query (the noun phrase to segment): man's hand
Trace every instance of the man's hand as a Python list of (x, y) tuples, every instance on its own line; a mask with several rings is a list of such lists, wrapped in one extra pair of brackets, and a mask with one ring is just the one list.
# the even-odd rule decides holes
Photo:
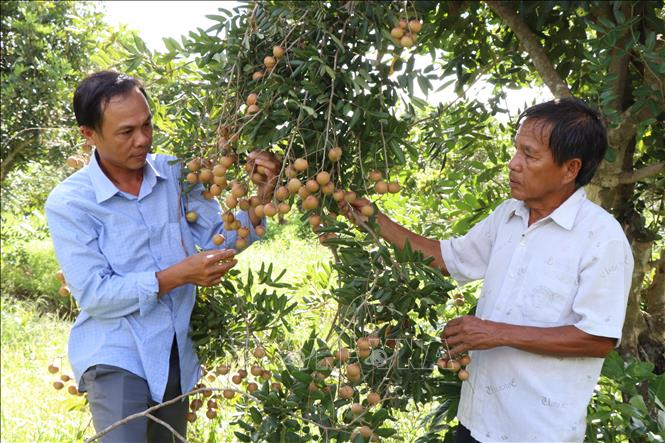
[(496, 327), (496, 323), (473, 316), (464, 316), (449, 321), (441, 334), (441, 339), (446, 342), (452, 356), (474, 350), (490, 349), (499, 345), (497, 341), (498, 331)]
[(277, 180), (281, 166), (281, 164), (273, 154), (266, 151), (261, 151), (257, 150), (250, 153), (247, 158), (247, 163), (246, 167), (252, 180), (256, 183), (258, 187), (257, 194), (262, 204), (266, 204), (272, 200), (272, 196)]
[(223, 277), (238, 261), (234, 259), (235, 251), (231, 249), (225, 249), (223, 250), (214, 250), (201, 252), (188, 257), (182, 261), (156, 274), (159, 285), (159, 295), (165, 294), (175, 288), (189, 283), (201, 286), (210, 286), (221, 283)]
[(339, 201), (338, 204), (342, 214), (348, 218), (352, 223), (357, 224), (359, 221), (366, 222), (369, 218), (363, 215), (362, 216), (363, 207), (373, 207), (370, 201), (363, 198), (354, 200), (351, 204), (344, 200)]

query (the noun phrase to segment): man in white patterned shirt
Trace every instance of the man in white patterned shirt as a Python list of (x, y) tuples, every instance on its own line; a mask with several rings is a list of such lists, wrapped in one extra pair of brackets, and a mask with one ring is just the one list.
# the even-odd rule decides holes
[[(401, 248), (408, 239), (414, 249), (434, 258), (434, 264), (461, 284), (474, 280), (485, 279), (475, 315), (457, 318), (449, 322), (442, 333), (453, 356), (469, 352), (472, 358), (469, 368), (470, 378), (463, 383), (458, 415), (460, 425), (456, 438), (458, 443), (482, 441), (540, 442), (583, 441), (586, 427), (586, 410), (602, 367), (603, 359), (620, 340), (634, 264), (630, 246), (618, 222), (607, 212), (587, 199), (583, 187), (591, 180), (607, 149), (606, 131), (597, 112), (577, 99), (559, 99), (533, 106), (520, 115), (521, 124), (515, 137), (515, 153), (509, 164), (512, 199), (505, 202), (462, 237), (441, 241), (425, 238), (400, 226), (381, 213), (376, 218), (385, 239)], [(353, 205), (358, 208), (369, 203), (362, 199)]]

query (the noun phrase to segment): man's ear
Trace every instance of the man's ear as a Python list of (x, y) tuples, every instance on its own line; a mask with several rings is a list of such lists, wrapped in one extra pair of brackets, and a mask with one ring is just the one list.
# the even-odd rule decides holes
[(81, 134), (85, 139), (87, 144), (90, 146), (95, 146), (96, 144), (95, 140), (94, 140), (97, 134), (95, 130), (87, 126), (81, 126), (80, 125), (79, 130)]
[(564, 179), (565, 183), (574, 182), (580, 171), (582, 164), (581, 158), (574, 158), (567, 160), (564, 164)]

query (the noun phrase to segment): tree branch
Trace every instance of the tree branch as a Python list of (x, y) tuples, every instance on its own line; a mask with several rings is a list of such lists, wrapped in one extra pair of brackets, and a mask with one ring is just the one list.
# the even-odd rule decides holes
[(511, 29), (517, 37), (523, 49), (529, 54), (536, 69), (547, 86), (555, 97), (559, 98), (572, 96), (568, 86), (555, 69), (554, 66), (539, 41), (538, 37), (530, 30), (528, 26), (516, 12), (510, 8), (508, 4), (502, 1), (490, 0), (485, 2)]
[(619, 184), (628, 184), (636, 182), (652, 176), (656, 175), (665, 170), (665, 163), (656, 163), (639, 169), (627, 172), (622, 173), (619, 177)]

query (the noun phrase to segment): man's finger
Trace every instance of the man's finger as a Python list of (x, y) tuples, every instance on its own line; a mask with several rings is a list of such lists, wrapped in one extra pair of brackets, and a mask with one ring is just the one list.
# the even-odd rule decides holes
[(233, 258), (235, 254), (235, 250), (231, 249), (224, 249), (220, 250), (214, 250), (206, 252), (206, 258), (208, 262), (215, 262), (223, 260), (227, 260)]

